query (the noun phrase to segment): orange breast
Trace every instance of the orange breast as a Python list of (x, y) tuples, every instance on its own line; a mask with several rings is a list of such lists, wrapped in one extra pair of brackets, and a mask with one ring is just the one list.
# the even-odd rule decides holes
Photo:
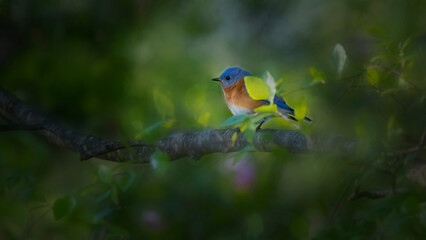
[(242, 77), (241, 79), (231, 86), (225, 87), (223, 87), (223, 91), (228, 105), (231, 104), (252, 110), (265, 104), (264, 102), (252, 99), (249, 95), (245, 87), (244, 79)]

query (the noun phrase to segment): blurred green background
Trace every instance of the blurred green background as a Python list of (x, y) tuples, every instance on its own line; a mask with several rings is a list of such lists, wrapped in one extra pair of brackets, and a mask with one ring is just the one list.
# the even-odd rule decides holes
[[(31, 132), (0, 132), (0, 239), (335, 239), (420, 239), (426, 235), (426, 181), (409, 181), (412, 167), (426, 163), (424, 150), (390, 157), (383, 153), (418, 146), (426, 121), (426, 2), (422, 0), (347, 0), (254, 1), (230, 0), (197, 1), (107, 0), (2, 0), (0, 6), (0, 85), (34, 107), (53, 116), (65, 125), (96, 136), (124, 140), (136, 138), (153, 142), (173, 132), (216, 128), (230, 116), (218, 84), (209, 80), (231, 66), (239, 66), (261, 77), (268, 71), (279, 81), (279, 91), (291, 107), (305, 102), (313, 122), (303, 133), (310, 134), (335, 134), (360, 143), (353, 156), (342, 153), (317, 153), (291, 154), (287, 152), (214, 154), (202, 157), (199, 161), (184, 159), (152, 167), (148, 164), (120, 164), (94, 159), (81, 162), (78, 155), (58, 148)], [(348, 200), (356, 185), (363, 191), (403, 191), (381, 199)], [(336, 72), (335, 44), (343, 45), (347, 59), (341, 76)]]

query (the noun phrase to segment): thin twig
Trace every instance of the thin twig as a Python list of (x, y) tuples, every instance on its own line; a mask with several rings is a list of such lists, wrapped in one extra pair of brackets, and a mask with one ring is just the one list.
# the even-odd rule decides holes
[(404, 189), (397, 189), (395, 190), (376, 191), (357, 191), (351, 194), (348, 198), (348, 200), (353, 201), (362, 198), (374, 199), (378, 199), (383, 198), (391, 194), (402, 193), (407, 191)]
[[(313, 84), (315, 85), (311, 85), (307, 86), (292, 90), (288, 91), (289, 92), (284, 92), (283, 95), (287, 96), (299, 91), (308, 89), (318, 85), (319, 84)], [(366, 71), (364, 70), (362, 70), (362, 71), (353, 75), (344, 78), (329, 80), (332, 81), (342, 80), (346, 80), (350, 79), (355, 78), (361, 75)], [(325, 84), (324, 82), (322, 85)]]
[(420, 151), (426, 148), (424, 145), (425, 144), (426, 132), (426, 126), (425, 126), (419, 141), (418, 145), (415, 146), (408, 149), (400, 150), (395, 151), (386, 153), (386, 156), (390, 157), (394, 156), (403, 155)]
[(28, 236), (28, 235), (32, 230), (35, 225), (40, 221), (50, 212), (51, 212), (51, 207), (49, 207), (46, 211), (39, 216), (36, 220), (25, 229), (19, 237), (18, 239), (23, 239)]
[(334, 206), (332, 211), (330, 215), (328, 220), (328, 224), (330, 225), (334, 222), (334, 218), (336, 217), (338, 210), (340, 206), (347, 191), (352, 183), (353, 182), (349, 182), (345, 187), (341, 193), (338, 199), (338, 200)]

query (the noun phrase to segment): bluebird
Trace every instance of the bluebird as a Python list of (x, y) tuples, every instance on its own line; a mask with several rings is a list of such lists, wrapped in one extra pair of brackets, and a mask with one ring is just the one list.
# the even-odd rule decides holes
[[(227, 69), (217, 78), (212, 79), (213, 81), (217, 81), (221, 83), (222, 89), (224, 93), (225, 99), (228, 106), (233, 115), (244, 114), (242, 113), (249, 114), (254, 113), (254, 109), (264, 105), (270, 104), (269, 100), (255, 100), (251, 98), (247, 91), (245, 86), (244, 77), (252, 75), (247, 71), (237, 67), (232, 67)], [(289, 119), (296, 120), (294, 117), (295, 116), (294, 109), (287, 105), (283, 98), (275, 94), (273, 102), (277, 105), (278, 110), (281, 114)], [(259, 129), (266, 120), (265, 118), (259, 122), (257, 129)], [(305, 116), (304, 120), (311, 122), (310, 118)]]

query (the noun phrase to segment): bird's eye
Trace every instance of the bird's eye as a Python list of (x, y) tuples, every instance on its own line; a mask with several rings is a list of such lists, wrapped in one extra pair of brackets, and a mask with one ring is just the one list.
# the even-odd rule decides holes
[(225, 78), (226, 80), (230, 80), (230, 76), (226, 76)]

